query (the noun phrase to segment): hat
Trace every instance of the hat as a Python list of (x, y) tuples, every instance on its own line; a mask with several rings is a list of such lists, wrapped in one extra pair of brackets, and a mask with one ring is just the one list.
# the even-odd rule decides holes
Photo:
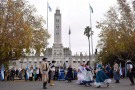
[(53, 63), (57, 62), (53, 60), (52, 63)]
[(47, 59), (46, 57), (41, 60), (45, 61), (47, 60)]
[(126, 64), (132, 64), (132, 61), (131, 60), (127, 60)]

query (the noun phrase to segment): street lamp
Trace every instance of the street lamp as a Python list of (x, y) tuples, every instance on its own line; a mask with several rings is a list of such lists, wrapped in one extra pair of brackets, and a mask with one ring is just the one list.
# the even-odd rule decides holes
[(90, 63), (90, 37), (92, 34), (91, 33), (91, 29), (88, 25), (85, 29), (84, 34), (85, 35), (88, 37), (89, 47), (89, 65)]

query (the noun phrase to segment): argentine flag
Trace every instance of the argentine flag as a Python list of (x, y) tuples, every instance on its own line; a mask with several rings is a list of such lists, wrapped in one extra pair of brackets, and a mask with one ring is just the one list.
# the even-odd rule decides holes
[(93, 13), (93, 9), (91, 5), (90, 6), (90, 2), (89, 5), (91, 13)]
[(51, 13), (52, 10), (48, 2), (47, 3), (47, 7)]
[(2, 64), (1, 71), (1, 80), (4, 80), (4, 64)]
[(30, 70), (27, 64), (26, 71), (26, 80), (30, 79), (29, 78), (29, 72)]
[(119, 70), (120, 68), (120, 75), (123, 75), (122, 71), (122, 67), (120, 62)]

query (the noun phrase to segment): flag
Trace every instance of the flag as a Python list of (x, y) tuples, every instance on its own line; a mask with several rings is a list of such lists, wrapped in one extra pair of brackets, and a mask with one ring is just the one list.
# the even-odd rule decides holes
[(89, 4), (91, 12), (93, 13), (93, 9), (90, 4)]
[(36, 64), (35, 65), (34, 69), (37, 69)]
[(1, 71), (1, 80), (4, 80), (4, 64), (2, 64)]
[(47, 6), (50, 12), (52, 11), (52, 10), (48, 2), (47, 1)]
[(27, 81), (29, 78), (29, 74), (30, 70), (28, 65), (27, 63), (26, 72), (26, 76), (25, 77)]
[(121, 62), (119, 67), (120, 71), (120, 75), (122, 75), (122, 71)]
[(69, 36), (71, 33), (70, 26), (69, 28), (69, 34), (68, 32)]
[(26, 69), (29, 70), (29, 67), (27, 63)]

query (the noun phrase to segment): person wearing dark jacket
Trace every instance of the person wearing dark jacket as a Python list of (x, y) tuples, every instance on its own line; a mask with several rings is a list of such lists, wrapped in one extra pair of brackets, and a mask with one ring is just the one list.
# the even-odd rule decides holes
[(14, 81), (15, 72), (14, 68), (12, 68), (11, 73), (11, 80)]
[(130, 85), (134, 85), (134, 68), (135, 68), (132, 62), (131, 61), (127, 61), (126, 65), (127, 63), (126, 67), (127, 65), (128, 76), (131, 83)]
[(66, 81), (67, 79), (69, 83), (70, 82), (73, 80), (73, 71), (71, 66), (69, 66), (68, 69), (66, 77)]

